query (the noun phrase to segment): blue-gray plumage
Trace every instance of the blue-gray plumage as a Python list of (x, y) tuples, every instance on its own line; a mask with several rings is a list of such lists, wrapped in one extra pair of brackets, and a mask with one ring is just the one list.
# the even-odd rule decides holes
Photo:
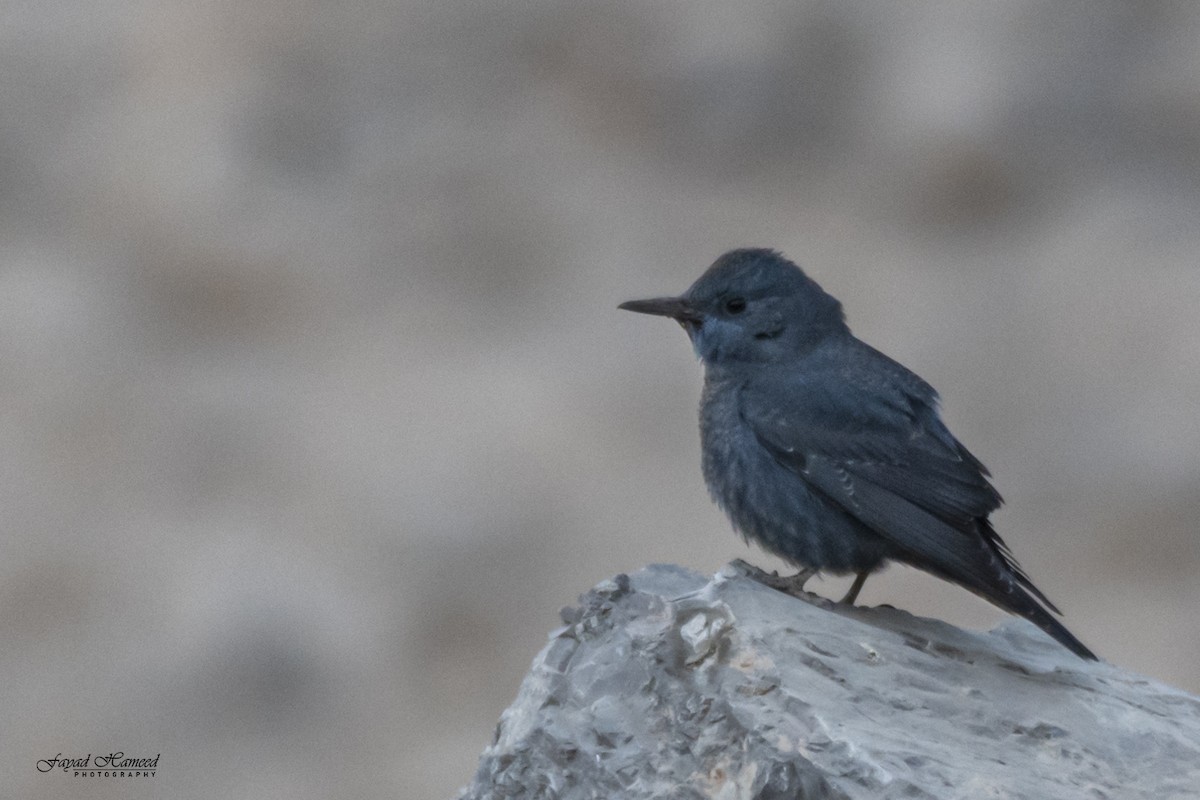
[(685, 328), (706, 371), (700, 414), (704, 477), (711, 494), (742, 535), (801, 568), (798, 585), (817, 570), (858, 576), (845, 601), (852, 603), (867, 576), (890, 560), (908, 564), (960, 585), (1008, 611), (1028, 619), (1084, 659), (1096, 657), (1049, 613), (1057, 610), (1024, 573), (987, 518), (1002, 502), (984, 466), (950, 433), (939, 416), (935, 389), (907, 369), (851, 335), (840, 304), (782, 255), (766, 249), (740, 249), (723, 255), (681, 296), (623, 303), (622, 309), (674, 318)]

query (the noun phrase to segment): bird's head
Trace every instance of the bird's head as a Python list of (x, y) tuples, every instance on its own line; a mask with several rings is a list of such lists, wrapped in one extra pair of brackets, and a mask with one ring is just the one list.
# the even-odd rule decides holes
[(673, 318), (686, 330), (699, 357), (707, 364), (783, 361), (803, 353), (829, 335), (847, 331), (840, 303), (825, 292), (798, 267), (775, 251), (764, 249), (737, 249), (724, 254), (681, 296), (631, 301), (619, 305), (621, 309)]

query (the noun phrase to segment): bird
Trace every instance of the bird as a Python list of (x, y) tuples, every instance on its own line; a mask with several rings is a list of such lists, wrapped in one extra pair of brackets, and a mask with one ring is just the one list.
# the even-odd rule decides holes
[(856, 576), (842, 603), (854, 603), (867, 577), (891, 562), (906, 564), (967, 589), (1004, 610), (1032, 622), (1083, 660), (1098, 658), (1053, 615), (1061, 613), (1033, 583), (988, 518), (1003, 502), (985, 465), (953, 436), (941, 418), (938, 393), (919, 376), (851, 334), (841, 303), (780, 252), (763, 248), (740, 248), (721, 255), (683, 295), (624, 302), (619, 309), (675, 319), (686, 332), (705, 371), (700, 410), (702, 471), (709, 493), (747, 543), (752, 541), (800, 569), (790, 585), (799, 591), (816, 572)]

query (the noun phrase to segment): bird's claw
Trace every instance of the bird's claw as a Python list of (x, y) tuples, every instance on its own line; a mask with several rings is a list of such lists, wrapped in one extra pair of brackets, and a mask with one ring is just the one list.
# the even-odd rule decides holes
[(748, 577), (762, 584), (796, 598), (810, 600), (817, 595), (803, 589), (805, 585), (818, 571), (814, 569), (803, 569), (791, 576), (780, 576), (777, 571), (767, 572), (740, 559), (736, 559), (731, 565)]

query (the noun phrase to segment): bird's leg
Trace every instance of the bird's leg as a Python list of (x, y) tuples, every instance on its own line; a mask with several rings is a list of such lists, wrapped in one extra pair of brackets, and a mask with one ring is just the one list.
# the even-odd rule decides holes
[(795, 574), (790, 576), (778, 576), (776, 579), (778, 584), (774, 587), (792, 596), (798, 596), (806, 593), (804, 587), (808, 580), (817, 574), (818, 570), (811, 568), (803, 568)]
[(853, 604), (861, 591), (869, 574), (869, 571), (862, 571), (857, 574), (855, 579), (849, 590), (844, 597), (840, 600), (840, 604)]
[(819, 571), (811, 568), (804, 568), (792, 576), (781, 576), (775, 572), (768, 573), (740, 559), (736, 559), (732, 564), (745, 574), (760, 583), (794, 597), (800, 597), (808, 594), (804, 589), (805, 583)]

